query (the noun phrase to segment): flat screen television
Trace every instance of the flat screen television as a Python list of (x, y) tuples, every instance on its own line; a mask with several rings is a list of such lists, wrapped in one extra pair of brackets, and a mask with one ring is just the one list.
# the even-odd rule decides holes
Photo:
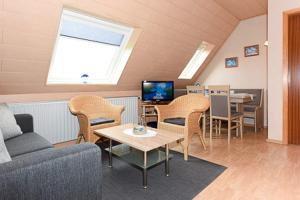
[(166, 101), (172, 101), (174, 98), (174, 82), (172, 81), (142, 81), (142, 100), (145, 101), (155, 102)]

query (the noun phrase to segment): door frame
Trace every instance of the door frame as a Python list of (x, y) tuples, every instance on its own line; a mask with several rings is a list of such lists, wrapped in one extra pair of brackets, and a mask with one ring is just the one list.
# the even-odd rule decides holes
[(288, 39), (289, 30), (288, 32), (289, 22), (289, 16), (295, 14), (299, 13), (300, 15), (300, 8), (295, 8), (297, 9), (294, 9), (283, 12), (283, 136), (282, 140), (283, 144), (288, 144), (288, 120), (288, 92), (288, 87), (290, 79), (289, 75), (289, 71), (288, 52)]

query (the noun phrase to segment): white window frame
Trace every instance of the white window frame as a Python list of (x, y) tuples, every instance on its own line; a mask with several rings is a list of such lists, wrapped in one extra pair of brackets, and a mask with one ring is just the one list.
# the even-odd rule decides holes
[(202, 41), (193, 56), (188, 63), (179, 76), (178, 79), (192, 79), (193, 77), (197, 72), (205, 61), (212, 50), (213, 50), (214, 46), (214, 45), (204, 41)]
[[(47, 81), (46, 85), (79, 85), (83, 84), (94, 85), (115, 85), (117, 84), (126, 65), (135, 44), (140, 31), (136, 29), (118, 24), (92, 16), (74, 11), (64, 8), (61, 15), (59, 27), (53, 52), (48, 74)], [(119, 33), (124, 35), (118, 54), (114, 58), (109, 71), (107, 78), (104, 79), (90, 80), (86, 83), (79, 81), (78, 82), (78, 78), (74, 78), (74, 80), (52, 79), (50, 81), (51, 75), (51, 71), (54, 67), (53, 68), (55, 58), (57, 54), (58, 42), (61, 36), (62, 22), (62, 17), (64, 16), (68, 17), (77, 18), (81, 21), (87, 21), (97, 23), (99, 27)]]

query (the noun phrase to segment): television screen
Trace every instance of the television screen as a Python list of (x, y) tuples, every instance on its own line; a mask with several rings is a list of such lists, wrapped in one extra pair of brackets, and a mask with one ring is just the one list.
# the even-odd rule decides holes
[(145, 101), (169, 101), (173, 100), (174, 96), (174, 82), (172, 81), (143, 81), (142, 84), (142, 100)]

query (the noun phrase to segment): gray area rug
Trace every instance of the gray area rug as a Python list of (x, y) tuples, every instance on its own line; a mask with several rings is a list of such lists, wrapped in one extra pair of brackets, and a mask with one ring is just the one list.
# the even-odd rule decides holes
[(188, 162), (184, 161), (183, 154), (172, 151), (173, 157), (170, 161), (170, 177), (165, 176), (164, 164), (161, 164), (153, 168), (148, 171), (148, 189), (143, 189), (142, 184), (142, 174), (141, 170), (135, 168), (116, 158), (113, 158), (113, 168), (108, 168), (108, 157), (106, 152), (102, 154), (103, 156), (103, 200), (188, 200), (192, 199), (207, 186), (227, 168), (222, 166), (190, 156)]

